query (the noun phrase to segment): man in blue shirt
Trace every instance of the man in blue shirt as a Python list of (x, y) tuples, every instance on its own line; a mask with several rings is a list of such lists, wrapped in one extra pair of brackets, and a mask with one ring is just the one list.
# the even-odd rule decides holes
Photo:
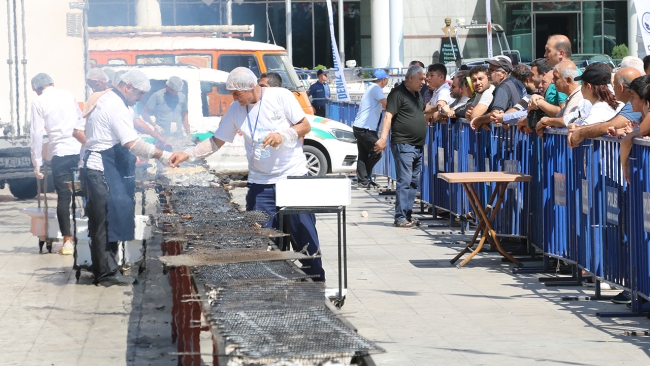
[(378, 129), (382, 112), (386, 107), (387, 99), (382, 90), (387, 84), (389, 79), (384, 69), (378, 69), (374, 71), (375, 80), (369, 86), (362, 97), (357, 115), (353, 124), (353, 131), (357, 141), (358, 152), (357, 169), (357, 184), (359, 188), (369, 188), (376, 185), (372, 180), (372, 170), (381, 157), (381, 152), (377, 153), (374, 152), (374, 146), (378, 139)]
[(308, 96), (312, 97), (312, 105), (314, 108), (316, 116), (325, 117), (325, 109), (326, 103), (330, 98), (330, 92), (329, 87), (327, 83), (328, 77), (324, 70), (320, 69), (317, 72), (318, 81), (311, 85), (308, 91)]

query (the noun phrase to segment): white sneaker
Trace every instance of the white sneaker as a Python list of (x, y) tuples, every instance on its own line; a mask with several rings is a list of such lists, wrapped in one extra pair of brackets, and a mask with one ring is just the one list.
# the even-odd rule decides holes
[(59, 253), (63, 255), (72, 255), (74, 252), (74, 248), (73, 244), (71, 240), (65, 241)]

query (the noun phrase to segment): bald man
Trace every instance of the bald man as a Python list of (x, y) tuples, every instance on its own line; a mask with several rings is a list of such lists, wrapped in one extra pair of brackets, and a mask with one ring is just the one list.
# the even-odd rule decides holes
[(578, 70), (575, 64), (571, 61), (562, 61), (555, 66), (553, 72), (553, 81), (558, 91), (568, 96), (564, 106), (555, 117), (543, 117), (536, 126), (536, 131), (541, 137), (545, 128), (550, 127), (556, 127), (565, 128), (571, 121), (571, 115), (575, 113), (579, 106), (580, 102), (583, 98), (581, 91), (581, 85), (575, 79), (578, 75)]
[(634, 68), (628, 67), (620, 69), (615, 75), (613, 85), (616, 99), (621, 102), (625, 103), (624, 107), (610, 120), (605, 122), (579, 127), (573, 124), (569, 124), (569, 129), (568, 142), (570, 147), (575, 147), (585, 139), (598, 137), (607, 134), (609, 127), (613, 127), (617, 129), (626, 127), (628, 123), (640, 124), (641, 118), (641, 113), (634, 111), (630, 100), (632, 91), (629, 86), (634, 80), (642, 76), (641, 72)]
[(571, 48), (571, 42), (566, 36), (557, 34), (559, 35), (553, 35), (549, 37), (545, 46), (545, 52), (544, 56), (546, 59), (549, 66), (554, 67), (561, 62), (570, 59), (572, 53)]

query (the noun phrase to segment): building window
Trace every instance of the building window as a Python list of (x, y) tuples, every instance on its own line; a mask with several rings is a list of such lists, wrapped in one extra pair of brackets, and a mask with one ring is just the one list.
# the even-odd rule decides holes
[(506, 5), (505, 30), (511, 49), (519, 51), (522, 62), (528, 62), (532, 61), (532, 41), (531, 22), (532, 16), (530, 3), (507, 3)]
[(611, 56), (613, 48), (617, 45), (626, 44), (629, 49), (628, 40), (628, 27), (626, 26), (628, 22), (627, 13), (627, 3), (619, 1), (605, 1), (603, 9), (603, 18), (604, 22), (603, 27), (603, 41), (604, 53), (605, 53)]
[(92, 27), (101, 26), (131, 26), (135, 25), (135, 4), (137, 0), (89, 0), (88, 25)]
[(162, 25), (217, 25), (222, 24), (222, 6), (220, 1), (215, 1), (209, 4), (199, 0), (160, 0), (162, 19)]

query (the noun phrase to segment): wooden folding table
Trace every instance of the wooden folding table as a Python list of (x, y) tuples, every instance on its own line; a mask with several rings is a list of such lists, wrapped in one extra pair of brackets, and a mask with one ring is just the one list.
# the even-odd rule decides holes
[[(460, 173), (439, 173), (438, 177), (450, 183), (460, 183), (463, 187), (467, 195), (468, 199), (478, 218), (478, 225), (473, 237), (468, 246), (460, 253), (455, 258), (450, 261), (453, 264), (466, 253), (471, 252), (457, 267), (459, 268), (463, 266), (473, 258), (482, 248), (486, 240), (503, 256), (520, 267), (521, 263), (502, 248), (496, 233), (492, 226), (492, 224), (503, 201), (508, 184), (515, 182), (530, 182), (533, 177), (521, 173), (501, 172), (462, 172)], [(496, 183), (496, 187), (491, 194), (490, 198), (484, 208), (478, 195), (473, 186), (474, 183)], [(481, 238), (476, 248), (473, 247), (480, 232), (482, 232)]]

